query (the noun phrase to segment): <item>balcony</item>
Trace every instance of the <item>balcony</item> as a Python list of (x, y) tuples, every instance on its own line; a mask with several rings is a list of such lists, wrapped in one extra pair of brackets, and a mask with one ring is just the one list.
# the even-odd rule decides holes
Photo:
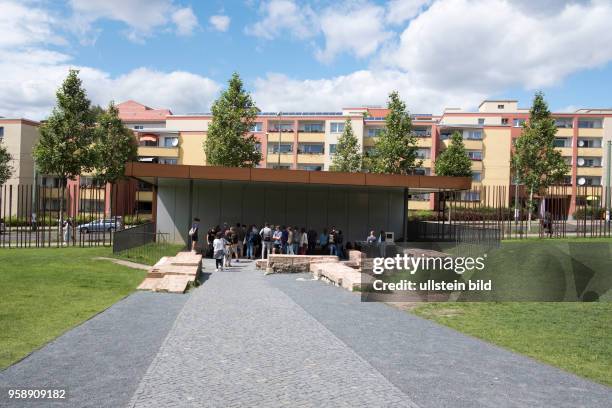
[(578, 150), (578, 156), (593, 157), (602, 157), (603, 155), (603, 148), (599, 147), (579, 147)]
[[(323, 143), (325, 139), (325, 133), (323, 132), (311, 132), (299, 131), (298, 134), (298, 142), (316, 142)], [(278, 136), (277, 134), (277, 138), (278, 140)]]
[[(284, 153), (280, 155), (280, 161), (281, 165), (290, 165), (290, 167), (293, 163), (293, 154), (291, 153)], [(279, 155), (275, 153), (268, 153), (265, 159), (269, 166), (270, 165), (274, 165), (278, 163), (279, 161)]]
[(577, 175), (580, 176), (595, 176), (599, 177), (603, 176), (603, 171), (602, 167), (598, 166), (600, 167), (578, 167), (577, 170)]
[[(294, 140), (294, 135), (292, 132), (288, 132), (282, 133), (281, 131), (281, 142), (287, 142), (292, 143)], [(274, 142), (278, 143), (279, 139), (279, 134), (278, 132), (274, 133), (273, 132), (269, 132), (267, 137), (268, 143), (273, 142)]]
[(145, 157), (162, 157), (179, 158), (179, 147), (160, 147), (142, 146), (138, 146), (138, 156)]
[(578, 136), (581, 137), (603, 137), (604, 133), (604, 129), (602, 128), (579, 128), (578, 131)]
[(297, 163), (300, 164), (319, 164), (323, 162), (325, 157), (324, 154), (298, 154), (297, 159)]
[[(415, 144), (419, 147), (430, 147), (432, 146), (432, 142), (431, 138), (420, 138), (416, 141), (417, 143)], [(365, 139), (364, 141), (364, 146), (365, 144)]]
[(557, 128), (556, 137), (573, 137), (574, 129), (572, 128)]
[(572, 157), (572, 148), (570, 147), (563, 147), (561, 148), (556, 148), (559, 152), (560, 150), (561, 155), (567, 157)]

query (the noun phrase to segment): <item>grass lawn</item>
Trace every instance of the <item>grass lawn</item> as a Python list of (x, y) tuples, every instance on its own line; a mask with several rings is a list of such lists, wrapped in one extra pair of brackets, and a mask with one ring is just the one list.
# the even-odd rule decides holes
[(92, 248), (1, 249), (2, 259), (0, 263), (0, 369), (4, 368), (73, 327), (103, 310), (135, 290), (144, 277), (145, 271), (133, 269), (115, 264), (109, 261), (92, 259), (97, 256), (112, 256), (111, 248)]
[[(474, 302), (426, 303), (418, 305), (412, 312), (468, 334), (496, 344), (601, 383), (612, 385), (612, 239), (530, 239), (524, 240), (503, 241), (499, 248), (489, 252), (485, 270), (472, 274), (471, 279), (491, 279), (499, 288), (493, 295), (493, 300), (504, 300), (500, 302)], [(558, 302), (562, 300), (575, 300), (599, 298), (599, 302)], [(468, 300), (476, 298), (462, 295), (459, 299)], [(528, 300), (522, 303), (507, 300)]]
[(493, 343), (598, 382), (612, 386), (612, 302), (581, 303), (575, 302), (558, 303), (554, 302), (507, 302), (503, 303), (475, 302), (473, 303), (428, 303), (417, 306), (412, 312), (423, 317), (428, 318), (457, 330)]
[(114, 257), (131, 261), (147, 265), (153, 265), (158, 262), (161, 257), (168, 256), (174, 256), (180, 251), (185, 250), (185, 245), (179, 244), (163, 244), (152, 243), (124, 251), (113, 255)]

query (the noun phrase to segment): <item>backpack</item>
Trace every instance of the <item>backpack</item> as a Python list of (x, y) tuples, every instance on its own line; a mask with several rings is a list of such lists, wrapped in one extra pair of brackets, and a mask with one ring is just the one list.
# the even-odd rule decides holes
[(271, 241), (272, 237), (272, 234), (271, 229), (267, 228), (269, 229), (264, 229), (263, 234), (263, 239), (266, 243), (267, 242)]
[(193, 227), (189, 230), (189, 236), (191, 237), (195, 235), (197, 231), (197, 228)]

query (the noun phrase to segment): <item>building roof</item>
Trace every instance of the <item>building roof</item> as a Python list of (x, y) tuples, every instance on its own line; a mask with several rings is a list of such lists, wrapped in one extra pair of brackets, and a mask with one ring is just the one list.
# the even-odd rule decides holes
[(179, 165), (132, 162), (126, 166), (126, 176), (157, 184), (157, 179), (216, 180), (283, 183), (378, 187), (393, 188), (408, 188), (412, 191), (417, 192), (457, 191), (470, 189), (472, 181), (470, 177), (455, 177), (404, 175), (360, 173), (351, 173), (320, 171), (292, 170), (257, 168), (244, 168), (209, 166)]
[(130, 122), (138, 122), (165, 121), (166, 116), (173, 114), (169, 109), (155, 109), (132, 100), (128, 100), (119, 104), (116, 106), (119, 111), (119, 116), (122, 121)]

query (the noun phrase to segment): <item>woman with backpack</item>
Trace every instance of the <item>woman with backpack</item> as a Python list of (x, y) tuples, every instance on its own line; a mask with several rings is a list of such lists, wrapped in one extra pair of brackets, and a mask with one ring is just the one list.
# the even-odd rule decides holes
[(221, 232), (218, 232), (213, 242), (213, 256), (215, 260), (216, 270), (218, 272), (223, 269), (223, 265), (226, 251), (226, 242)]
[(190, 238), (191, 244), (191, 251), (196, 254), (196, 250), (198, 239), (198, 235), (199, 225), (200, 219), (196, 217), (197, 218), (194, 218), (193, 222), (188, 234)]

